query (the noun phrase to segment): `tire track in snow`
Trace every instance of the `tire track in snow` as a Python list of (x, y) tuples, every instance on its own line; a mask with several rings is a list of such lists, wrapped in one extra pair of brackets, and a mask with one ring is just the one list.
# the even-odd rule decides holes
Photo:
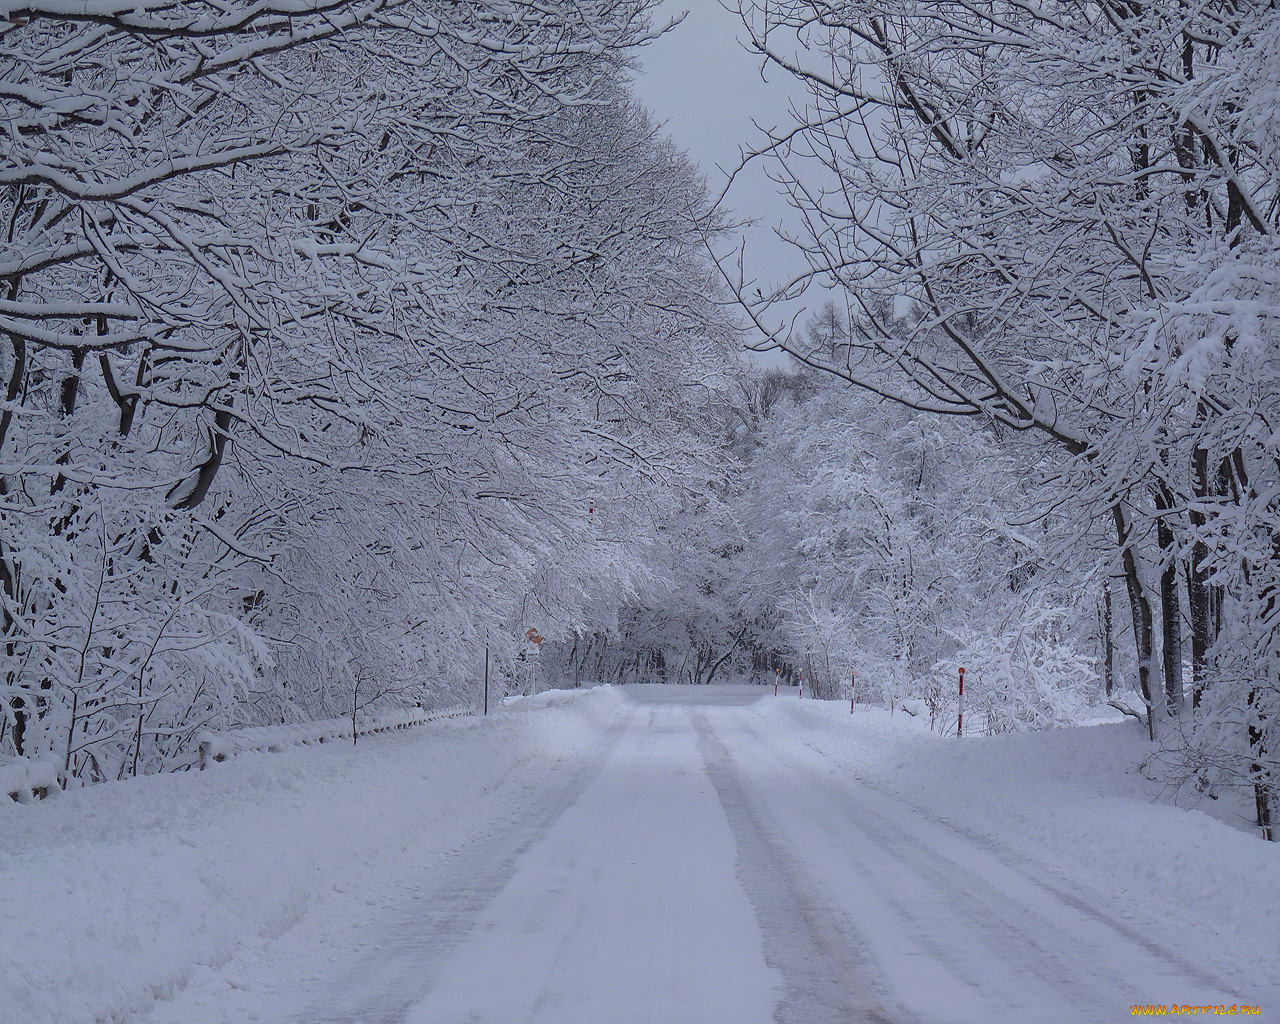
[(899, 1008), (887, 1011), (881, 993), (883, 983), (870, 977), (875, 967), (861, 939), (839, 912), (814, 887), (782, 838), (763, 821), (743, 787), (726, 746), (715, 733), (704, 711), (692, 710), (688, 713), (695, 729), (706, 772), (716, 790), (736, 842), (738, 877), (752, 904), (766, 939), (765, 961), (782, 974), (787, 988), (774, 1014), (778, 1024), (814, 1024), (818, 1022), (858, 1022), (862, 1024), (908, 1024), (910, 1018)]
[(613, 748), (631, 721), (630, 715), (611, 729), (595, 760), (574, 769), (560, 784), (532, 789), (537, 801), (522, 808), (518, 819), (505, 818), (493, 823), (484, 833), (460, 848), (442, 873), (408, 899), (408, 905), (386, 929), (374, 951), (362, 955), (296, 1018), (296, 1024), (399, 1024), (430, 989), (441, 966), (470, 933), (479, 915), (506, 886), (515, 865), (598, 777)]
[[(938, 959), (968, 987), (975, 998), (968, 1011), (983, 1021), (1014, 1009), (1035, 1014), (1034, 1019), (1056, 1020), (1048, 998), (1075, 1009), (1079, 1020), (1117, 1020), (1141, 990), (1185, 994), (1192, 984), (1220, 995), (1190, 1001), (1221, 1002), (1231, 987), (1208, 975), (1202, 968), (1155, 943), (1135, 925), (1119, 920), (1059, 885), (1043, 879), (1030, 862), (969, 830), (936, 819), (872, 785), (850, 777), (832, 778), (830, 766), (807, 746), (791, 751), (743, 715), (735, 722), (748, 735), (756, 769), (762, 756), (774, 762), (773, 773), (782, 778), (806, 778), (806, 801), (825, 812), (810, 815), (812, 826), (830, 847), (848, 851), (849, 869), (867, 876), (863, 897), (874, 888), (874, 901), (909, 931), (911, 939)], [(958, 1006), (940, 1020), (963, 1019)], [(953, 939), (945, 950), (936, 941), (939, 934)], [(915, 897), (913, 902), (893, 896), (895, 890)], [(1022, 1004), (995, 1005), (1002, 997)], [(871, 803), (893, 803), (873, 810)]]
[(760, 1024), (772, 1021), (783, 979), (766, 964), (763, 935), (753, 907), (732, 869), (738, 848), (684, 708), (663, 706), (649, 720), (642, 713), (614, 747), (601, 774), (517, 863), (504, 890), (480, 913), (473, 928), (421, 1002), (410, 1009), (406, 1024)]
[[(856, 772), (842, 776), (857, 784), (864, 792), (909, 811), (918, 822), (940, 827), (955, 833), (1023, 879), (1088, 917), (1092, 917), (1137, 945), (1144, 947), (1152, 956), (1176, 966), (1190, 978), (1206, 986), (1223, 985), (1223, 979), (1214, 977), (1202, 964), (1153, 940), (1148, 933), (1124, 918), (1108, 912), (1103, 907), (1047, 876), (1045, 867), (1030, 857), (1002, 844), (990, 837), (946, 816), (939, 815), (891, 790), (882, 783)], [(743, 723), (757, 740), (765, 743), (765, 737), (754, 724)], [(817, 759), (825, 756), (819, 751), (805, 743), (804, 751)]]

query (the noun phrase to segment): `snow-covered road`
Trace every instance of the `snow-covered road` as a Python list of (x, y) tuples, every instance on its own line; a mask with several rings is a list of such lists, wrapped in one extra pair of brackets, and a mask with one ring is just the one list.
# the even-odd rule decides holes
[(259, 1020), (305, 1024), (630, 1024), (833, 1024), (839, 1022), (1060, 1024), (1125, 1020), (1133, 1003), (1232, 1004), (1243, 997), (1152, 937), (1156, 929), (1095, 904), (1009, 849), (918, 813), (876, 787), (841, 776), (828, 759), (744, 707), (761, 689), (626, 688), (631, 706), (595, 753), (541, 779), (525, 779), (525, 798), (401, 898), (337, 933), (321, 912), (247, 958), (237, 958), (154, 1007), (153, 1024)]
[(738, 844), (739, 870), (774, 952), (766, 959), (785, 976), (785, 991), (775, 1019), (781, 1022), (841, 1021), (1057, 1024), (1119, 1020), (1155, 992), (1184, 1004), (1231, 1004), (1228, 988), (1147, 936), (1157, 930), (1117, 917), (1043, 875), (1022, 857), (949, 825), (926, 818), (870, 787), (841, 777), (812, 749), (765, 732), (745, 716), (726, 721), (696, 711), (691, 718)]

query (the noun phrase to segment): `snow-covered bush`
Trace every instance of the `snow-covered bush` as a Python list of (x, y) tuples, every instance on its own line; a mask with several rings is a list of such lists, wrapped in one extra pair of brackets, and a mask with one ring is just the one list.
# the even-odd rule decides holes
[(967, 636), (953, 657), (934, 666), (934, 678), (939, 681), (936, 714), (939, 729), (955, 732), (958, 707), (958, 668), (965, 667), (964, 732), (991, 734), (1077, 724), (1086, 719), (1091, 709), (1096, 708), (1099, 691), (1095, 661), (1052, 633), (1032, 628), (1013, 634)]

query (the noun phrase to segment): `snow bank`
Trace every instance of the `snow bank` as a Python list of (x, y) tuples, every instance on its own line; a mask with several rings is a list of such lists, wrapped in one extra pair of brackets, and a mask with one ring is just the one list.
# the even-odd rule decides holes
[(322, 720), (215, 732), (206, 730), (197, 736), (201, 769), (207, 768), (211, 762), (221, 762), (244, 752), (277, 752), (291, 746), (351, 740), (353, 736), (360, 737), (447, 719), (476, 715), (477, 709), (469, 705), (439, 710), (412, 709), (392, 710), (369, 716), (358, 716), (354, 724), (350, 716)]
[(1159, 941), (1185, 950), (1246, 987), (1274, 983), (1264, 976), (1280, 958), (1280, 844), (1262, 842), (1249, 826), (1251, 806), (1239, 795), (1213, 801), (1190, 794), (1197, 806), (1178, 806), (1164, 781), (1139, 768), (1152, 750), (1139, 723), (1126, 722), (992, 737), (940, 737), (909, 716), (861, 706), (852, 716), (847, 703), (768, 699), (743, 712), (761, 717), (826, 756), (835, 772), (845, 772), (929, 816), (1029, 859), (1092, 902), (1164, 924)]
[(57, 765), (50, 761), (36, 761), (23, 758), (17, 758), (0, 765), (0, 794), (6, 795), (15, 802), (24, 803), (59, 792), (58, 773)]
[(607, 725), (626, 713), (618, 696), (606, 689), (528, 705), (534, 714), (498, 713), (373, 737), (357, 745), (336, 743), (269, 754), (246, 753), (212, 771), (148, 777), (70, 791), (51, 802), (0, 805), (0, 875), (8, 884), (0, 908), (0, 1021), (36, 1024), (131, 1021), (200, 972), (282, 934), (311, 912), (338, 921), (361, 916), (373, 902), (395, 902), (421, 876), (522, 798), (521, 780), (530, 771), (553, 771), (558, 760), (593, 756), (609, 742)]

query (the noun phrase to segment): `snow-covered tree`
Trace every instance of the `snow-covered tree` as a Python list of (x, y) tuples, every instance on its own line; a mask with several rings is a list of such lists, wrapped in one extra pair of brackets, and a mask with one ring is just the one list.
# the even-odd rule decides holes
[[(681, 436), (685, 398), (714, 379), (727, 337), (700, 244), (707, 221), (701, 181), (628, 99), (622, 82), (627, 48), (647, 38), (645, 4), (611, 1), (489, 8), (417, 0), (316, 0), (306, 3), (29, 4), (0, 25), (3, 257), (6, 404), (0, 412), (0, 577), (4, 634), (0, 749), (57, 759), (67, 778), (97, 779), (189, 763), (198, 727), (342, 714), (362, 677), (412, 703), (456, 694), (486, 638), (512, 653), (530, 605), (565, 623), (607, 618), (640, 580), (648, 518), (701, 475), (702, 446)], [(609, 508), (609, 537), (591, 537), (590, 502)]]
[[(1274, 305), (1277, 169), (1274, 56), (1280, 26), (1266, 5), (1080, 4), (983, 6), (903, 0), (888, 5), (796, 0), (741, 8), (755, 50), (808, 87), (811, 101), (796, 125), (779, 131), (759, 150), (801, 214), (795, 241), (809, 269), (761, 300), (740, 281), (741, 301), (770, 340), (817, 367), (911, 408), (1040, 436), (1058, 447), (1063, 473), (1045, 495), (1046, 508), (1063, 502), (1111, 528), (1115, 571), (1125, 579), (1141, 689), (1152, 731), (1174, 735), (1184, 710), (1182, 608), (1190, 612), (1193, 704), (1214, 689), (1235, 718), (1234, 755), (1257, 789), (1260, 825), (1269, 833), (1277, 683), (1272, 653), (1280, 645), (1266, 566), (1275, 563), (1276, 491)], [(769, 312), (772, 301), (795, 297), (812, 286), (836, 289), (848, 311), (849, 334), (834, 345), (783, 331)], [(1248, 622), (1249, 641), (1222, 632), (1227, 605)], [(1246, 648), (1262, 658), (1239, 672)], [(1238, 671), (1213, 668), (1225, 656)]]

